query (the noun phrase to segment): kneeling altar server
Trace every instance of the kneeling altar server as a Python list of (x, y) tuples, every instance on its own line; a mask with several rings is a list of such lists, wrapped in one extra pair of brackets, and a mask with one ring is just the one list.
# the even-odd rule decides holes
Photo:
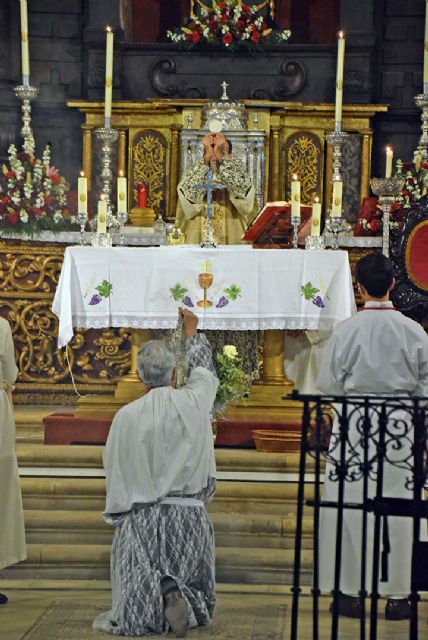
[(146, 395), (122, 408), (114, 418), (105, 449), (104, 460), (107, 481), (106, 520), (116, 527), (111, 554), (112, 609), (95, 619), (94, 626), (116, 635), (138, 636), (165, 633), (171, 630), (179, 637), (185, 636), (188, 628), (209, 624), (215, 605), (214, 546), (213, 528), (204, 505), (212, 499), (215, 491), (216, 475), (210, 412), (215, 398), (218, 382), (212, 362), (211, 350), (205, 336), (197, 333), (198, 318), (186, 309), (181, 311), (186, 339), (188, 382), (177, 390), (170, 385), (174, 375), (174, 356), (162, 341), (154, 340), (142, 345), (138, 359), (138, 371), (149, 391)]

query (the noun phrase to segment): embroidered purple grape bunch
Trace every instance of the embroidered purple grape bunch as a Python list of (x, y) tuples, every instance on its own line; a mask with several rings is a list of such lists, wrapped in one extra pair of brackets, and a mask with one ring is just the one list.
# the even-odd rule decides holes
[(322, 298), (319, 294), (320, 290), (317, 288), (309, 281), (305, 285), (301, 286), (301, 293), (305, 300), (311, 301), (314, 305), (321, 309), (325, 307), (325, 304)]
[(112, 292), (113, 287), (111, 283), (104, 279), (101, 284), (94, 288), (97, 292), (92, 295), (90, 299), (88, 304), (92, 306), (99, 304), (103, 298), (109, 298)]
[(215, 304), (216, 308), (222, 308), (226, 306), (229, 302), (228, 298), (224, 296), (221, 296), (218, 301), (216, 305)]

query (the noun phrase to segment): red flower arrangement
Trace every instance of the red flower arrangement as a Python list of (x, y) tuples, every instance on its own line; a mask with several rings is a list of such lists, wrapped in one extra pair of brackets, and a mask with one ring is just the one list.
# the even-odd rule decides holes
[[(404, 171), (403, 178), (405, 181), (401, 194), (395, 203), (391, 206), (390, 219), (390, 224), (391, 228), (401, 228), (407, 215), (408, 209), (428, 193), (428, 163), (420, 162), (418, 151), (415, 154), (415, 162), (398, 163), (399, 171)], [(354, 235), (373, 236), (382, 235), (383, 227), (383, 213), (378, 204), (378, 198), (374, 196), (365, 198), (362, 203), (354, 231)]]
[(0, 228), (4, 230), (11, 229), (15, 232), (31, 235), (35, 232), (43, 230), (60, 231), (72, 229), (74, 220), (66, 207), (67, 201), (66, 193), (68, 186), (55, 167), (50, 165), (50, 151), (48, 146), (44, 151), (42, 161), (25, 152), (17, 152), (16, 146), (12, 145), (8, 149), (9, 159), (9, 166), (4, 165), (0, 174)]
[(201, 9), (201, 17), (192, 16), (188, 23), (179, 30), (168, 31), (167, 36), (172, 42), (190, 45), (201, 43), (225, 47), (231, 49), (262, 44), (277, 44), (285, 42), (291, 36), (291, 30), (274, 30), (269, 28), (262, 16), (254, 9), (238, 0), (225, 0), (221, 2), (213, 2), (213, 7), (208, 10)]

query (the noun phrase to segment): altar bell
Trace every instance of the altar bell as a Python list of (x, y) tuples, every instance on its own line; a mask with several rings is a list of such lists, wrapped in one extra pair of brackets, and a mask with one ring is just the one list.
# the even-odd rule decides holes
[(216, 472), (210, 415), (219, 382), (214, 372), (211, 350), (205, 336), (197, 333), (198, 318), (188, 310), (180, 310), (186, 342), (188, 383), (178, 390), (172, 386), (175, 368), (174, 355), (161, 340), (150, 341), (141, 347), (138, 357), (138, 372), (148, 389), (145, 395), (119, 410), (113, 421), (104, 453), (107, 487), (105, 519), (116, 528), (111, 553), (112, 609), (95, 620), (94, 627), (116, 635), (137, 636), (167, 633), (169, 629), (178, 637), (184, 637), (189, 628), (209, 624), (215, 607), (214, 544), (213, 527), (204, 505), (211, 500), (215, 494)]
[[(356, 265), (356, 277), (360, 294), (365, 303), (364, 309), (335, 327), (329, 340), (316, 386), (322, 393), (336, 395), (364, 396), (368, 395), (401, 396), (428, 396), (428, 337), (421, 326), (395, 309), (389, 297), (394, 282), (392, 265), (389, 259), (378, 252), (361, 258)], [(391, 552), (388, 557), (388, 580), (379, 582), (379, 593), (387, 597), (385, 617), (391, 621), (410, 617), (410, 606), (407, 598), (410, 591), (413, 522), (411, 518), (389, 517), (388, 521)], [(344, 509), (344, 518), (340, 590), (344, 594), (339, 601), (339, 614), (358, 618), (360, 614), (361, 533), (362, 511)], [(334, 509), (323, 508), (321, 512), (320, 535), (320, 589), (327, 592), (333, 589), (334, 563), (332, 559), (332, 543), (335, 539), (337, 516)], [(406, 484), (410, 470), (392, 465), (389, 461), (395, 456), (394, 452), (390, 447), (385, 461), (383, 495), (398, 498), (412, 498), (412, 489)], [(345, 483), (345, 502), (362, 503), (363, 479)], [(332, 466), (328, 463), (326, 467), (323, 500), (337, 501), (338, 482), (333, 481), (330, 476)], [(363, 453), (356, 415), (349, 423), (348, 439), (362, 460)], [(367, 567), (368, 572), (366, 588), (370, 594), (373, 545), (373, 516), (369, 513)], [(411, 458), (411, 431), (408, 438), (402, 438), (402, 447), (395, 453), (402, 459), (407, 455)], [(336, 435), (339, 429), (335, 424), (329, 454), (335, 456)], [(406, 413), (398, 408), (392, 418), (406, 420)], [(369, 479), (369, 497), (373, 497), (375, 490), (375, 480)], [(421, 539), (426, 539), (426, 521), (421, 522)], [(373, 415), (371, 426), (375, 435), (377, 427), (377, 418)]]

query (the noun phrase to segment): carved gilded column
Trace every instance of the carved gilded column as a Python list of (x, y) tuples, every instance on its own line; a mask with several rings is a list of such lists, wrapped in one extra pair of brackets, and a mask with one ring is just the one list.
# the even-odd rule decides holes
[(177, 187), (179, 179), (178, 169), (179, 167), (179, 133), (181, 129), (181, 125), (172, 124), (171, 127), (171, 140), (170, 163), (170, 179), (169, 183), (170, 185), (168, 199), (168, 204), (169, 210), (167, 213), (168, 217), (176, 218), (175, 217), (177, 202)]
[(118, 139), (118, 151), (117, 166), (118, 174), (123, 171), (123, 175), (128, 177), (126, 170), (126, 130), (120, 128)]
[(88, 180), (88, 190), (91, 191), (92, 171), (92, 130), (91, 126), (86, 124), (82, 125), (83, 133), (83, 150), (82, 167)]
[(370, 191), (371, 154), (372, 148), (372, 129), (367, 129), (362, 131), (362, 141), (361, 164), (361, 173), (360, 196), (360, 200), (369, 195)]
[(280, 176), (280, 141), (279, 137), (280, 129), (280, 125), (271, 125), (271, 137), (270, 160), (270, 168), (269, 172), (270, 178), (270, 200), (276, 201), (281, 199)]

